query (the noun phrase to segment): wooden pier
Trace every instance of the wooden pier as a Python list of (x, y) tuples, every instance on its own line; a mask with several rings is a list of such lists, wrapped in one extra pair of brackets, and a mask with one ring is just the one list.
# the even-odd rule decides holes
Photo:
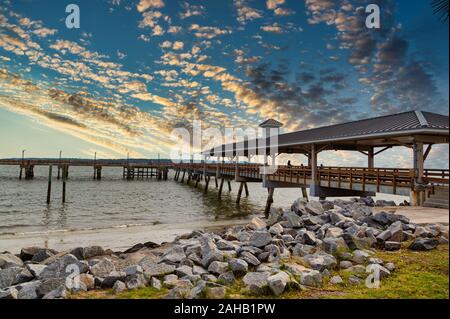
[(103, 168), (123, 168), (123, 178), (128, 180), (143, 179), (148, 179), (155, 178), (159, 180), (168, 180), (168, 172), (172, 165), (170, 164), (161, 164), (150, 162), (147, 164), (136, 164), (129, 161), (124, 162), (118, 161), (79, 160), (75, 160), (57, 159), (53, 160), (43, 159), (11, 159), (7, 160), (0, 160), (0, 165), (15, 166), (19, 166), (19, 179), (25, 178), (27, 180), (34, 179), (34, 168), (38, 166), (52, 166), (57, 167), (57, 179), (69, 177), (69, 167), (92, 167), (93, 171), (93, 180), (102, 180), (102, 172)]

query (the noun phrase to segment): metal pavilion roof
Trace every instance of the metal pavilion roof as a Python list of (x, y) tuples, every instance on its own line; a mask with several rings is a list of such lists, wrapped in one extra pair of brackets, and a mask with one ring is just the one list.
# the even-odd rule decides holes
[[(329, 145), (328, 149), (343, 150), (357, 150), (365, 146), (375, 147), (392, 146), (396, 146), (410, 144), (415, 137), (424, 135), (431, 139), (435, 138), (432, 143), (448, 143), (449, 129), (449, 117), (444, 115), (434, 113), (419, 111), (410, 111), (402, 113), (366, 119), (328, 126), (284, 134), (278, 136), (278, 145), (279, 153), (305, 153), (305, 147), (312, 144), (323, 145)], [(203, 154), (213, 156), (234, 156), (236, 153), (243, 154), (247, 152), (256, 151), (264, 148), (261, 141), (254, 140), (238, 142), (232, 145), (222, 145), (209, 150), (204, 151)]]

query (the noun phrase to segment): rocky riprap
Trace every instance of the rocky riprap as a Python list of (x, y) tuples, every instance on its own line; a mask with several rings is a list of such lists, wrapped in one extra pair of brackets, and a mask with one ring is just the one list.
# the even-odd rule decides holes
[[(72, 293), (84, 292), (96, 289), (111, 289), (115, 293), (151, 286), (156, 290), (168, 288), (167, 298), (225, 298), (229, 288), (239, 277), (251, 295), (280, 295), (288, 289), (307, 289), (311, 287), (320, 287), (327, 276), (330, 284), (361, 284), (375, 266), (383, 279), (396, 269), (393, 263), (385, 263), (374, 256), (374, 249), (397, 250), (402, 247), (402, 242), (409, 242), (409, 249), (420, 251), (433, 249), (440, 243), (448, 244), (448, 227), (439, 224), (423, 226), (413, 224), (404, 216), (383, 212), (372, 214), (372, 208), (375, 204), (371, 199), (363, 198), (350, 201), (339, 200), (322, 202), (297, 200), (289, 210), (273, 209), (267, 219), (254, 218), (248, 225), (232, 227), (220, 233), (208, 233), (197, 231), (177, 237), (174, 242), (157, 245), (153, 243), (139, 244), (124, 252), (114, 252), (97, 246), (80, 248), (64, 252), (59, 252), (49, 249), (33, 247), (23, 248), (19, 256), (5, 252), (0, 255), (0, 299), (53, 299), (66, 298)], [(336, 269), (349, 273), (346, 280), (337, 275), (331, 275)]]

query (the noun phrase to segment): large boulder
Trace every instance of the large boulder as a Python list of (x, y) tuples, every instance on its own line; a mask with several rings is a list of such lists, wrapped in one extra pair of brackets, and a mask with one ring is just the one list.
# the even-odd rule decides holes
[(301, 217), (295, 213), (290, 211), (286, 211), (285, 213), (284, 211), (284, 218), (286, 219), (287, 223), (287, 227), (292, 228), (302, 228), (304, 225), (304, 223)]
[(321, 273), (317, 270), (306, 269), (300, 273), (300, 283), (305, 286), (314, 287), (318, 287), (322, 282), (322, 277)]
[(333, 269), (337, 264), (336, 258), (333, 256), (329, 254), (322, 251), (321, 251), (314, 254), (310, 254), (303, 257), (309, 266), (310, 265), (312, 269), (320, 271), (322, 271), (326, 269)]
[(249, 245), (260, 248), (265, 246), (269, 244), (272, 240), (272, 238), (271, 234), (267, 231), (255, 231), (251, 236), (249, 240)]
[(249, 272), (243, 277), (243, 281), (250, 293), (256, 295), (263, 295), (267, 293), (268, 291), (268, 279), (271, 273), (267, 272)]
[(286, 287), (290, 281), (290, 277), (289, 276), (286, 272), (281, 271), (276, 274), (268, 277), (267, 279), (268, 285), (271, 290), (273, 294), (277, 295), (277, 296), (283, 293)]
[(187, 257), (186, 256), (186, 255), (183, 248), (180, 246), (176, 246), (174, 247), (163, 255), (161, 259), (161, 262), (175, 263), (179, 263), (180, 262)]
[(228, 268), (229, 266), (227, 262), (223, 262), (215, 261), (211, 263), (208, 268), (208, 271), (213, 274), (218, 275), (222, 274), (228, 271)]
[(107, 277), (110, 273), (116, 270), (114, 263), (109, 259), (105, 258), (91, 267), (90, 271), (94, 276), (103, 278)]
[(409, 247), (410, 250), (419, 251), (426, 251), (434, 249), (438, 246), (438, 241), (434, 239), (428, 238), (418, 238), (414, 240)]
[(171, 265), (163, 263), (147, 262), (147, 263), (140, 264), (144, 271), (144, 273), (148, 278), (153, 277), (159, 277), (167, 275), (173, 273), (176, 269), (175, 265)]
[(40, 279), (53, 278), (61, 278), (66, 277), (74, 273), (78, 273), (78, 274), (87, 272), (90, 269), (86, 262), (81, 262), (74, 256), (70, 254), (66, 254), (49, 264), (40, 274), (38, 278)]
[(243, 259), (231, 259), (229, 262), (230, 267), (233, 273), (237, 276), (241, 276), (245, 275), (248, 271), (248, 263)]
[(1, 290), (0, 288), (0, 300), (7, 299), (17, 299), (18, 293), (17, 289), (13, 287), (10, 288), (5, 290)]
[(4, 269), (0, 269), (0, 289), (6, 288), (14, 285), (19, 283), (18, 278), (23, 269), (24, 268), (18, 267), (12, 267)]
[(242, 259), (250, 265), (253, 266), (257, 266), (261, 264), (260, 260), (256, 257), (250, 252), (249, 251), (245, 251), (240, 254), (240, 258)]
[(0, 254), (0, 269), (2, 269), (12, 267), (23, 267), (23, 262), (21, 259), (10, 253), (2, 253), (4, 254)]
[(310, 201), (306, 203), (305, 208), (307, 212), (308, 213), (309, 213), (316, 216), (318, 215), (322, 215), (324, 212), (324, 210), (321, 203), (317, 201)]

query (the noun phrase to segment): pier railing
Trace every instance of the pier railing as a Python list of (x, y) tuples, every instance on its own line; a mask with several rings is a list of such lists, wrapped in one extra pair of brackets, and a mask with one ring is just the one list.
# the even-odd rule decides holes
[[(336, 187), (340, 188), (343, 183), (350, 185), (350, 189), (353, 184), (361, 184), (364, 191), (367, 185), (375, 185), (378, 192), (382, 186), (391, 186), (395, 192), (398, 187), (407, 188), (412, 188), (414, 185), (415, 173), (414, 169), (396, 168), (374, 168), (352, 167), (324, 167), (322, 166), (317, 169), (317, 180), (328, 185), (328, 187)], [(262, 165), (258, 164), (213, 164), (188, 163), (184, 164), (174, 164), (174, 168), (183, 169), (201, 172), (203, 171), (213, 174), (217, 174), (225, 176), (236, 176), (258, 179), (262, 179), (261, 169)], [(267, 176), (268, 181), (269, 180), (294, 184), (308, 184), (312, 177), (312, 171), (311, 167), (305, 166), (278, 166), (276, 172)], [(425, 169), (423, 178), (425, 183), (436, 185), (449, 185), (449, 169)]]

